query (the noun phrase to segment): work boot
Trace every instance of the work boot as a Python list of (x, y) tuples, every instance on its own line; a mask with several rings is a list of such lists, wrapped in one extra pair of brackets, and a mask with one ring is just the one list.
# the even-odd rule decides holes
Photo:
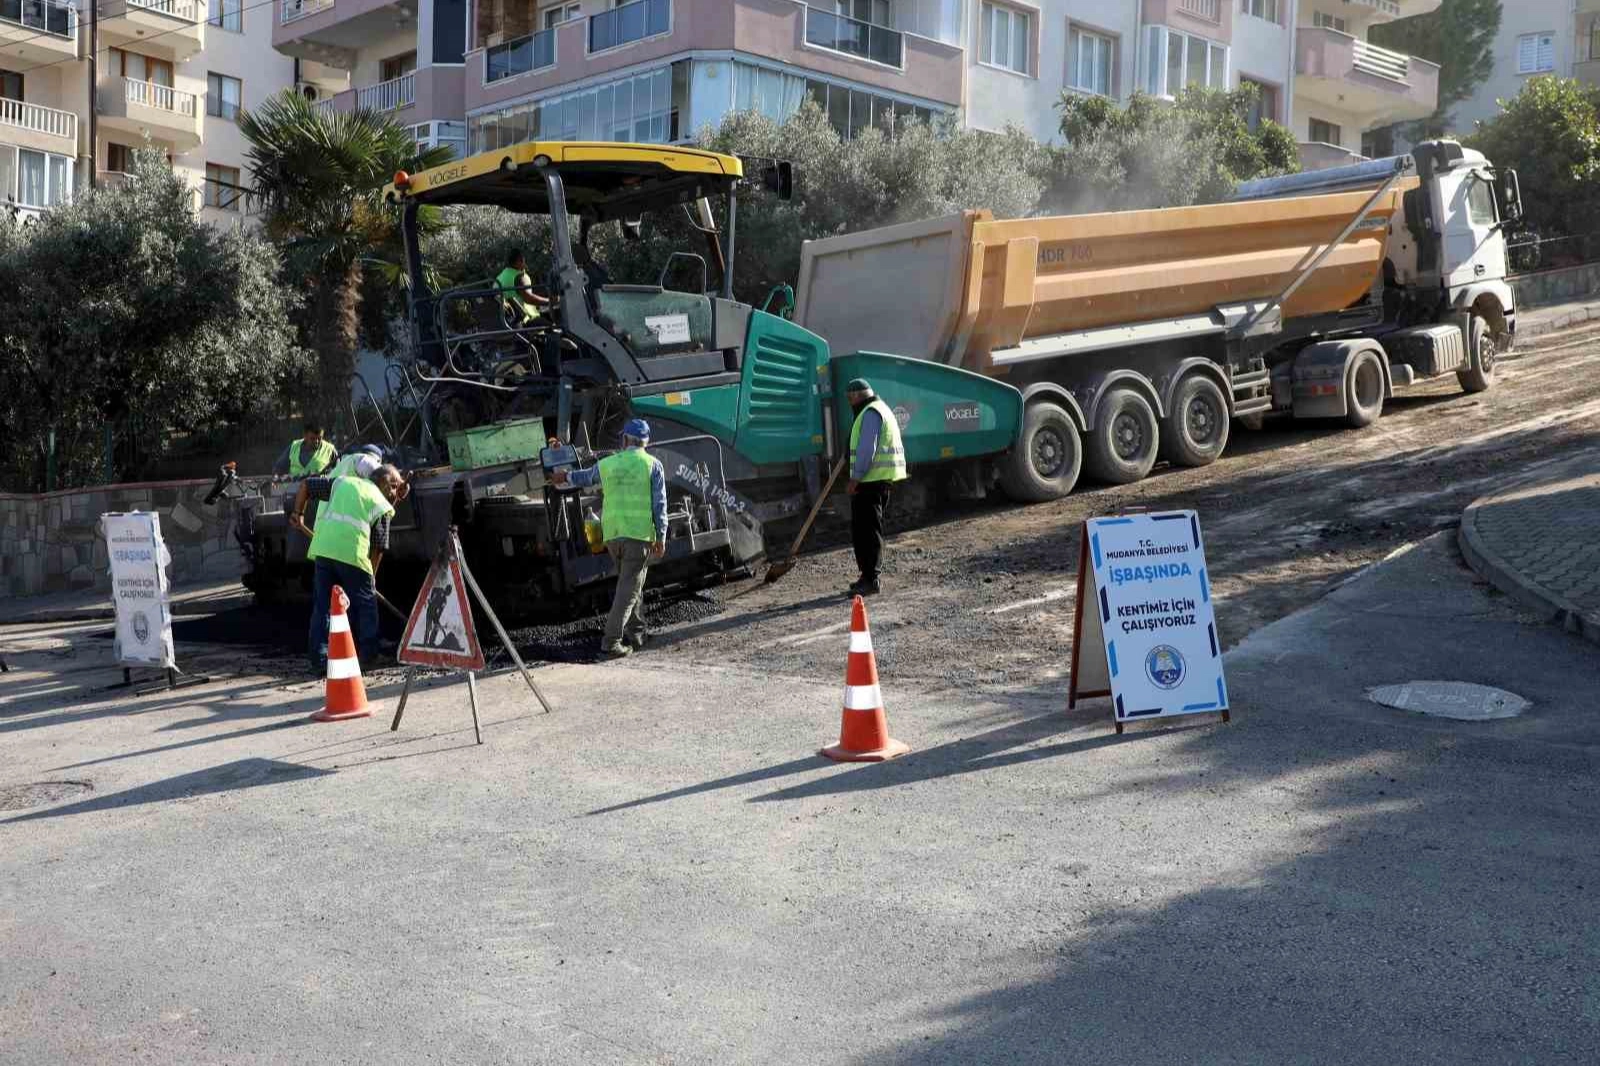
[(608, 659), (617, 659), (626, 657), (632, 653), (633, 648), (621, 642), (607, 646), (602, 646), (601, 651), (601, 655)]
[(861, 578), (849, 586), (848, 591), (850, 595), (870, 596), (877, 594), (881, 591), (879, 581), (875, 578), (871, 579)]
[(623, 642), (634, 650), (642, 650), (646, 643), (647, 639), (647, 632), (641, 631), (627, 635), (623, 638)]

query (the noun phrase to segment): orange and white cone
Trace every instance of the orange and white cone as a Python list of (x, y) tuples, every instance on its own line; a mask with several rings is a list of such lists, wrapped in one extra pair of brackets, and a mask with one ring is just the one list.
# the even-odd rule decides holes
[(335, 585), (332, 590), (329, 612), (329, 628), (325, 706), (310, 716), (311, 720), (328, 722), (371, 716), (349, 618), (346, 612), (347, 597), (341, 587)]
[(891, 759), (909, 752), (909, 746), (890, 737), (880, 690), (874, 652), (863, 599), (856, 595), (853, 601), (850, 641), (840, 739), (836, 745), (822, 749), (820, 754), (838, 761), (872, 762)]

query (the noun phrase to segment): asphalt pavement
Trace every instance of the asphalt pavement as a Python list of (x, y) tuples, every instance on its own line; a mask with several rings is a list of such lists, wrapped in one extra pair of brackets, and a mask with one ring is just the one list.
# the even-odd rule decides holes
[[(473, 745), (464, 685), (436, 678), (411, 702), (399, 734), (387, 731), (398, 684), (376, 682), (379, 717), (335, 725), (302, 724), (319, 688), (249, 678), (133, 699), (108, 695), (104, 641), (30, 644), (0, 684), (0, 895), (0, 1063), (673, 1063), (696, 1064), (1593, 1063), (1600, 1054), (1600, 932), (1594, 922), (1600, 721), (1593, 710), (1597, 648), (1523, 614), (1464, 567), (1447, 532), (1389, 559), (1308, 608), (1257, 631), (1227, 656), (1233, 724), (1204, 717), (1114, 735), (1104, 700), (1067, 712), (1059, 678), (999, 696), (885, 686), (891, 728), (914, 752), (889, 764), (840, 767), (813, 754), (837, 735), (845, 643), (838, 633), (838, 677), (796, 677), (655, 659), (538, 669), (556, 713), (540, 715), (514, 674), (484, 679), (485, 745)], [(1429, 679), (1494, 683), (1533, 701), (1523, 718), (1466, 724), (1381, 708), (1364, 697), (1370, 685)]]

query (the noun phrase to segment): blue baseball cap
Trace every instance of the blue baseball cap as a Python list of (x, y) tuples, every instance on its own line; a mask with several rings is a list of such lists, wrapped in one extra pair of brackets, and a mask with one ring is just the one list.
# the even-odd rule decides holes
[(643, 441), (649, 441), (651, 432), (649, 424), (643, 419), (635, 418), (628, 421), (623, 428), (623, 435)]
[(384, 450), (380, 445), (374, 444), (368, 444), (361, 447), (360, 451), (371, 455), (380, 459), (384, 458)]

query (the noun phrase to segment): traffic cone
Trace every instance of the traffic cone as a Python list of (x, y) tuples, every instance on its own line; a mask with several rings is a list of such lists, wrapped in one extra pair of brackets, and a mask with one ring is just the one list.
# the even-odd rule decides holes
[(325, 706), (310, 716), (311, 720), (328, 722), (371, 716), (346, 606), (347, 598), (342, 588), (336, 585), (332, 589), (329, 613), (329, 632)]
[(894, 758), (909, 752), (909, 746), (889, 736), (878, 680), (877, 670), (864, 602), (860, 596), (854, 596), (850, 641), (840, 739), (836, 745), (822, 749), (820, 754), (837, 761), (876, 762)]

